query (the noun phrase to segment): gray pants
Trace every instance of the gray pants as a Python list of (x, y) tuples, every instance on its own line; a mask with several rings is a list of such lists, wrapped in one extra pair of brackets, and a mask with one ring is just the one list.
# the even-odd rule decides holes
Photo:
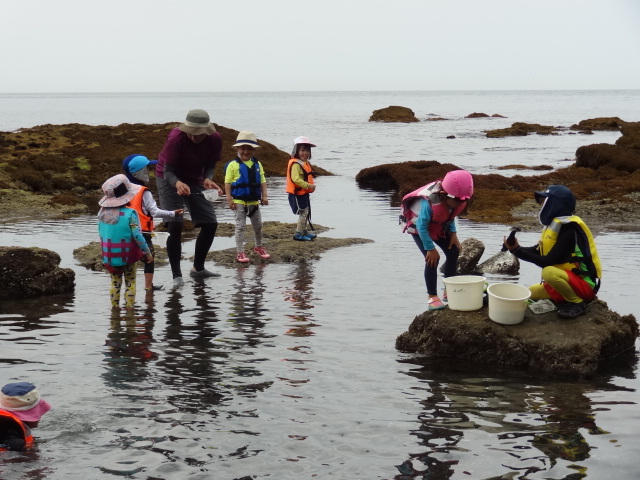
[[(247, 206), (236, 203), (235, 216), (236, 223), (235, 228), (235, 235), (237, 252), (244, 252), (244, 245), (247, 216), (250, 220), (254, 231), (255, 241), (255, 246), (262, 246), (263, 239), (262, 234), (262, 225), (261, 212), (258, 205), (252, 206)], [(251, 217), (248, 217), (248, 208), (255, 208), (255, 211)]]

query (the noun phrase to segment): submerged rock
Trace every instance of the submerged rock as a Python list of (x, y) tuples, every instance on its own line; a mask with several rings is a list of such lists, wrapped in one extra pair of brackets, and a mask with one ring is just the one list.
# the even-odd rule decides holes
[[(296, 241), (292, 238), (296, 228), (296, 224), (270, 221), (263, 224), (263, 232), (264, 244), (271, 256), (271, 259), (262, 259), (258, 254), (253, 252), (254, 243), (250, 240), (244, 249), (252, 262), (243, 265), (236, 260), (236, 247), (209, 252), (207, 256), (208, 260), (227, 267), (246, 267), (252, 264), (285, 263), (300, 263), (319, 259), (322, 253), (335, 248), (374, 242), (373, 240), (360, 238), (330, 238), (322, 235), (330, 229), (317, 223), (314, 230), (318, 236), (315, 240), (304, 242)], [(85, 268), (96, 271), (105, 271), (102, 261), (100, 244), (96, 241), (74, 250), (73, 254), (75, 259)], [(216, 233), (216, 237), (232, 237), (235, 232), (235, 226), (228, 223), (220, 223)], [(163, 265), (168, 263), (166, 249), (154, 245), (156, 265)], [(183, 233), (183, 240), (193, 238), (195, 234), (192, 230)], [(248, 240), (253, 237), (250, 223), (246, 233)]]
[(408, 330), (396, 338), (396, 348), (401, 351), (415, 353), (436, 359), (453, 358), (475, 364), (495, 365), (529, 370), (534, 373), (587, 376), (596, 372), (599, 367), (612, 362), (621, 362), (626, 359), (625, 353), (631, 356), (635, 355), (634, 345), (639, 333), (637, 321), (633, 315), (622, 316), (609, 310), (605, 302), (597, 300), (589, 305), (586, 315), (570, 320), (561, 320), (555, 312), (536, 314), (527, 309), (523, 322), (516, 325), (501, 325), (489, 319), (487, 306), (472, 312), (455, 311), (448, 309), (425, 312), (414, 319)]
[(75, 284), (75, 272), (71, 269), (59, 267), (61, 259), (58, 253), (45, 249), (33, 247), (29, 248), (21, 247), (0, 247), (0, 299), (11, 299), (63, 293), (73, 291)]

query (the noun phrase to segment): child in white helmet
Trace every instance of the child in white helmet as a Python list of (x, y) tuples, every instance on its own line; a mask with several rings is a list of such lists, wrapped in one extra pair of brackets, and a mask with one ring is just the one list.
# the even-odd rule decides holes
[[(307, 137), (302, 136), (295, 138), (292, 157), (288, 163), (286, 189), (288, 196), (290, 205), (294, 214), (298, 215), (298, 220), (296, 230), (293, 239), (299, 241), (310, 241), (316, 238), (311, 220), (310, 194), (316, 190), (314, 179), (315, 173), (309, 160), (311, 159), (311, 148), (316, 146)], [(306, 229), (308, 223), (310, 230)]]

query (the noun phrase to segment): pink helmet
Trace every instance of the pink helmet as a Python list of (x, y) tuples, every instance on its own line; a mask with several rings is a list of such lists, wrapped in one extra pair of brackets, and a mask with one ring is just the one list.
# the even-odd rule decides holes
[(465, 170), (455, 170), (447, 173), (442, 181), (442, 187), (449, 196), (455, 197), (461, 200), (469, 200), (473, 194), (473, 180), (471, 174)]

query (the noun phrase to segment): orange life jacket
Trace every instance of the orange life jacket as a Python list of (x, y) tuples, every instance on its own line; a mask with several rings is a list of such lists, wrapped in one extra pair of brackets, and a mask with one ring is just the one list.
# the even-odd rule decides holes
[(149, 189), (143, 185), (129, 203), (128, 206), (136, 210), (138, 214), (140, 225), (142, 232), (152, 232), (154, 228), (153, 218), (143, 212), (143, 198), (144, 192)]
[(33, 437), (30, 428), (15, 415), (11, 412), (0, 409), (0, 451), (7, 450), (20, 450), (30, 448), (33, 444)]
[(300, 195), (309, 194), (311, 190), (302, 188), (295, 184), (292, 179), (292, 174), (291, 176), (293, 165), (296, 163), (300, 165), (303, 171), (304, 181), (310, 184), (315, 184), (313, 179), (314, 173), (311, 164), (308, 162), (304, 162), (294, 157), (290, 159), (287, 169), (286, 192), (291, 194)]

